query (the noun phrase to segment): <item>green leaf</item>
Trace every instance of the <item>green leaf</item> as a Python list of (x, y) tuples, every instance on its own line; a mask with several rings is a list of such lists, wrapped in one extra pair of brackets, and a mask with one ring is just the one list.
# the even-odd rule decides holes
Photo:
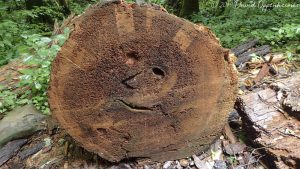
[(38, 91), (39, 90), (43, 87), (42, 86), (40, 83), (36, 82), (35, 83), (35, 87)]
[(26, 104), (30, 101), (27, 99), (21, 99), (23, 100), (19, 100), (18, 103), (19, 104)]
[(34, 73), (35, 72), (31, 69), (23, 69), (18, 71), (20, 72), (20, 73), (24, 75), (33, 75)]

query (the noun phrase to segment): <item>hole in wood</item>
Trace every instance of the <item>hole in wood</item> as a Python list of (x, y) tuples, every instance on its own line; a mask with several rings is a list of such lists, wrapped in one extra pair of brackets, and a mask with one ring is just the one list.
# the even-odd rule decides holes
[(152, 69), (153, 73), (158, 76), (162, 77), (166, 76), (165, 75), (164, 71), (159, 68), (155, 67), (153, 68)]
[(126, 63), (128, 66), (132, 66), (137, 60), (138, 62), (139, 57), (138, 54), (139, 53), (135, 51), (131, 51), (127, 53), (126, 54), (126, 55), (128, 58), (126, 62)]
[(107, 135), (108, 131), (107, 133), (107, 129), (103, 128), (97, 128), (97, 130), (100, 136), (104, 136)]
[(138, 57), (138, 52), (134, 51), (131, 51), (126, 54), (128, 58), (131, 58), (135, 60), (138, 60), (139, 56)]

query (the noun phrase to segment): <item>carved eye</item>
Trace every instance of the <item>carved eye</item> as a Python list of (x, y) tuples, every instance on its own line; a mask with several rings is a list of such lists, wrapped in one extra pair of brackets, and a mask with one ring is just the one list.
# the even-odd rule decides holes
[(152, 68), (152, 73), (153, 71), (154, 75), (158, 76), (162, 78), (166, 75), (165, 74), (163, 70), (157, 67), (153, 67), (155, 68)]

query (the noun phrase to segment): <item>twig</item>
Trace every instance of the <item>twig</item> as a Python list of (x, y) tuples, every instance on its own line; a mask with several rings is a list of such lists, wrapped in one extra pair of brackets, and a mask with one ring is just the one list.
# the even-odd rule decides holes
[(278, 132), (286, 136), (293, 136), (299, 139), (300, 139), (300, 136), (292, 133), (287, 133), (282, 131), (278, 129), (277, 131), (280, 131)]
[(269, 68), (269, 72), (273, 74), (274, 76), (275, 74), (276, 76), (277, 72), (273, 66), (272, 67), (271, 63), (274, 57), (271, 53), (271, 55), (268, 61), (266, 59), (264, 56), (261, 56), (264, 61), (268, 66)]
[(267, 105), (269, 105), (273, 107), (274, 108), (283, 115), (286, 119), (290, 119), (286, 112), (279, 107), (277, 106), (273, 103), (267, 101), (267, 99), (263, 99), (259, 94), (257, 94), (260, 100)]
[(264, 155), (259, 156), (256, 160), (255, 158), (255, 161), (251, 162), (249, 162), (246, 164), (241, 165), (237, 166), (237, 168), (235, 169), (238, 169), (251, 165), (259, 162), (262, 157), (264, 157)]

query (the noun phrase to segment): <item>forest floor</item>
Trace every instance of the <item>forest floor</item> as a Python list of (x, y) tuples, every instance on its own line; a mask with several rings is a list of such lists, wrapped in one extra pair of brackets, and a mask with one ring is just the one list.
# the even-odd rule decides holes
[(13, 156), (2, 166), (0, 168), (6, 169), (13, 168), (71, 168), (83, 168), (87, 169), (92, 168), (131, 169), (135, 168), (146, 169), (154, 169), (158, 168), (171, 169), (179, 169), (188, 168), (195, 169), (216, 168), (220, 169), (233, 168), (246, 168), (248, 166), (261, 169), (265, 168), (259, 159), (264, 156), (258, 153), (256, 149), (251, 147), (239, 140), (236, 136), (240, 137), (245, 134), (242, 128), (240, 118), (236, 111), (231, 114), (229, 123), (232, 128), (227, 125), (223, 133), (210, 147), (207, 151), (196, 154), (190, 157), (178, 160), (162, 162), (151, 162), (144, 159), (137, 159), (125, 160), (119, 163), (111, 163), (92, 153), (87, 152), (76, 143), (64, 130), (59, 128), (55, 121), (49, 117), (46, 121), (47, 128), (36, 133), (31, 137), (19, 140), (24, 141), (24, 145), (21, 147), (17, 147)]

